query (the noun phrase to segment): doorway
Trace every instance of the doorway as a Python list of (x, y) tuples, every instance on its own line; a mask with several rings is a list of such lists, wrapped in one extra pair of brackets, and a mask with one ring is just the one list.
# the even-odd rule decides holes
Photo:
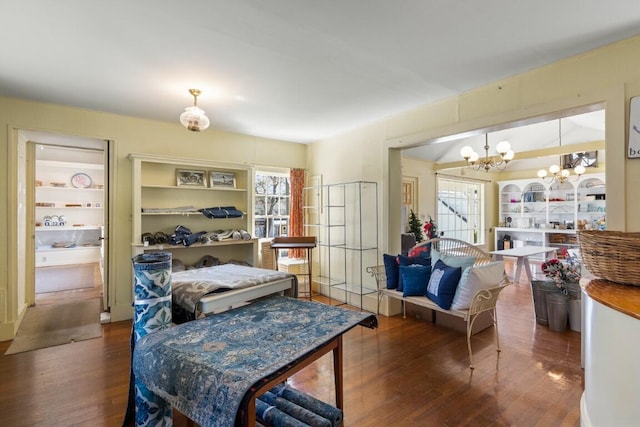
[(27, 132), (27, 189), (33, 189), (27, 198), (27, 202), (33, 239), (31, 254), (32, 260), (26, 265), (32, 265), (33, 274), (26, 273), (32, 280), (27, 281), (27, 295), (33, 295), (32, 304), (51, 304), (100, 298), (104, 312), (108, 306), (106, 273), (108, 269), (105, 249), (108, 171), (108, 141), (31, 132)]

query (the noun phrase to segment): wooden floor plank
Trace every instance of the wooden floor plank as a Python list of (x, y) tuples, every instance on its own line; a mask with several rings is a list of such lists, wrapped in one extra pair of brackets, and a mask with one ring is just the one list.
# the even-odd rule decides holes
[[(535, 323), (529, 284), (517, 284), (502, 292), (498, 304), (502, 353), (495, 352), (493, 327), (472, 337), (477, 369), (470, 371), (465, 337), (462, 333), (410, 318), (379, 316), (379, 329), (354, 328), (344, 338), (345, 426), (479, 426), (579, 426), (579, 402), (583, 387), (583, 372), (580, 366), (580, 333), (571, 331), (557, 333)], [(130, 355), (129, 347), (130, 321), (103, 325), (103, 337), (14, 355), (0, 357), (0, 426), (66, 426), (71, 425), (120, 426), (124, 417), (128, 387)], [(328, 354), (289, 380), (293, 386), (328, 402), (334, 402), (332, 359)], [(179, 427), (188, 424), (183, 416), (176, 414), (174, 424)], [(0, 352), (4, 354), (9, 342), (0, 343)]]

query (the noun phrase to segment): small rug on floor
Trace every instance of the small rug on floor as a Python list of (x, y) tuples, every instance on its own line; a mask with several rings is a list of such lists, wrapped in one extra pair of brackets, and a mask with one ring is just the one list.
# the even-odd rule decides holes
[(38, 305), (28, 308), (24, 318), (12, 343), (5, 353), (7, 355), (79, 341), (97, 338), (102, 335), (102, 328), (100, 322), (101, 300), (97, 298), (88, 300), (70, 303), (46, 305)]

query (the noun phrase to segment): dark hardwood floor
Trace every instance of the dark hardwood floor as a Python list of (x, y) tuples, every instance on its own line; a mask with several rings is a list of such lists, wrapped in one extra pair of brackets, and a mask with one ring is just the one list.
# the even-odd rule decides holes
[[(501, 353), (495, 352), (493, 327), (474, 336), (472, 341), (477, 369), (470, 371), (465, 334), (413, 319), (379, 316), (379, 328), (374, 330), (358, 327), (348, 332), (344, 338), (345, 426), (579, 426), (579, 402), (583, 387), (583, 372), (580, 365), (580, 333), (571, 331), (557, 333), (535, 323), (529, 285), (517, 284), (502, 292), (498, 305)], [(130, 321), (103, 325), (103, 337), (9, 356), (0, 355), (0, 426), (121, 426), (125, 411), (129, 376), (129, 347)], [(289, 380), (293, 386), (328, 402), (334, 402), (332, 359), (327, 355)], [(187, 426), (187, 419), (176, 413), (174, 426)], [(0, 351), (3, 355), (11, 341), (0, 343)]]

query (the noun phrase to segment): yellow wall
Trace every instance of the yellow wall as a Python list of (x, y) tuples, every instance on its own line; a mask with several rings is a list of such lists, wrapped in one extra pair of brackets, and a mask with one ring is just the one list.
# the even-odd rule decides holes
[(411, 158), (402, 158), (402, 177), (412, 177), (416, 178), (418, 183), (417, 194), (417, 209), (416, 214), (421, 221), (423, 221), (430, 216), (435, 217), (435, 194), (436, 184), (435, 175), (432, 170), (433, 162), (420, 160)]
[(396, 227), (401, 221), (399, 181), (402, 171), (402, 161), (398, 150), (435, 138), (579, 107), (604, 102), (606, 110), (606, 144), (607, 162), (606, 175), (608, 187), (615, 190), (607, 193), (607, 223), (609, 230), (640, 231), (640, 192), (637, 184), (640, 180), (640, 160), (630, 160), (626, 158), (629, 98), (640, 94), (640, 36), (611, 45), (457, 95), (380, 121), (335, 137), (313, 143), (308, 150), (308, 167), (311, 174), (323, 174), (324, 182), (339, 182), (364, 154), (371, 164), (365, 171), (376, 174), (366, 178), (382, 183), (381, 233), (385, 236), (381, 250), (393, 252), (400, 248)]
[[(112, 214), (110, 248), (111, 253), (109, 302), (114, 321), (130, 318), (132, 313), (131, 252), (132, 213), (131, 162), (126, 156), (130, 153), (146, 153), (268, 166), (306, 168), (306, 145), (297, 144), (237, 134), (211, 129), (198, 133), (188, 131), (176, 121), (170, 123), (116, 115), (61, 106), (0, 97), (0, 125), (4, 130), (0, 135), (0, 200), (17, 200), (17, 189), (10, 186), (15, 183), (17, 150), (17, 129), (46, 131), (95, 138), (114, 140), (114, 179), (111, 183), (112, 199)], [(12, 239), (2, 238), (3, 243), (0, 247), (0, 340), (11, 339), (17, 326), (17, 320), (26, 308), (18, 291), (24, 285), (12, 263), (24, 263), (23, 259), (12, 261), (19, 243)], [(0, 234), (4, 236), (15, 234), (10, 229), (15, 221), (17, 206), (13, 203), (0, 205)]]
[[(457, 95), (306, 146), (219, 131), (212, 129), (199, 133), (188, 132), (177, 123), (161, 122), (0, 97), (0, 123), (6, 131), (0, 133), (0, 179), (0, 200), (17, 200), (17, 189), (10, 187), (16, 170), (13, 161), (17, 158), (14, 129), (39, 130), (114, 140), (115, 175), (111, 187), (114, 199), (111, 248), (114, 255), (111, 261), (113, 288), (109, 295), (113, 321), (130, 316), (131, 292), (130, 244), (131, 240), (131, 169), (127, 153), (151, 153), (274, 166), (307, 168), (310, 176), (321, 175), (324, 184), (361, 180), (378, 181), (379, 185), (379, 207), (381, 250), (400, 250), (400, 220), (402, 161), (399, 149), (434, 138), (601, 102), (606, 104), (607, 185), (616, 190), (607, 193), (607, 224), (610, 229), (640, 232), (640, 199), (637, 184), (640, 180), (640, 161), (626, 159), (626, 143), (629, 97), (640, 95), (640, 36), (630, 39)], [(12, 338), (21, 309), (17, 301), (18, 277), (10, 262), (15, 256), (16, 242), (11, 240), (16, 207), (10, 203), (0, 206), (0, 232), (11, 239), (0, 248), (0, 339)]]

